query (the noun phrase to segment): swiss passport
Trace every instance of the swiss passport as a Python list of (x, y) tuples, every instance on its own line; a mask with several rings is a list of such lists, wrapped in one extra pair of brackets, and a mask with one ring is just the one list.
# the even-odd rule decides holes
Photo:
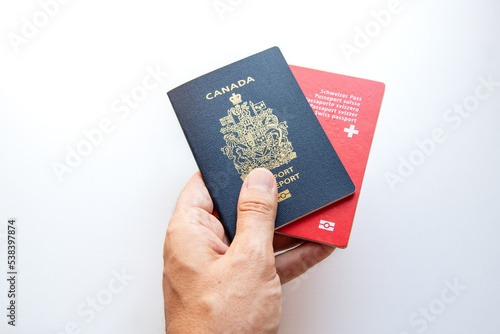
[(277, 47), (273, 47), (192, 80), (168, 92), (168, 96), (211, 196), (228, 238), (232, 240), (236, 232), (237, 203), (242, 183), (251, 170), (261, 167), (269, 169), (275, 176), (278, 188), (278, 206), (275, 227), (278, 228), (354, 193), (355, 187), (297, 82), (281, 52)]
[(347, 76), (296, 66), (290, 66), (295, 77), (298, 81), (316, 116), (345, 166), (356, 187), (354, 195), (313, 213), (277, 230), (278, 233), (332, 245), (342, 248), (347, 247), (354, 219), (366, 167), (385, 88), (384, 84), (380, 82)]

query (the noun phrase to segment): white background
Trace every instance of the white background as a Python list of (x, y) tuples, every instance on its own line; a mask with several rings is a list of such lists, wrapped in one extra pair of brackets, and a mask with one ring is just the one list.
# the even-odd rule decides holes
[[(334, 251), (333, 255), (302, 278), (285, 286), (281, 333), (500, 333), (500, 291), (499, 156), (500, 86), (455, 128), (443, 118), (451, 107), (472, 101), (481, 77), (500, 82), (500, 4), (497, 0), (464, 1), (401, 0), (401, 10), (378, 32), (371, 13), (388, 8), (388, 1), (219, 1), (232, 9), (219, 15), (212, 0), (196, 1), (68, 1), (45, 23), (37, 0), (2, 1), (0, 16), (0, 305), (7, 304), (6, 263), (6, 227), (9, 216), (18, 218), (19, 270), (18, 327), (7, 326), (6, 310), (0, 311), (0, 333), (65, 333), (75, 327), (83, 333), (162, 333), (164, 324), (161, 284), (163, 238), (179, 192), (197, 168), (165, 92), (177, 85), (226, 64), (277, 44), (290, 64), (385, 82), (386, 91), (348, 249)], [(75, 149), (85, 138), (82, 132), (97, 128), (103, 119), (111, 119), (114, 127), (70, 173), (63, 173), (61, 183), (52, 167), (55, 162), (64, 164), (69, 148)], [(386, 179), (387, 172), (397, 174), (401, 158), (418, 157), (416, 141), (430, 138), (435, 128), (441, 128), (446, 136), (415, 170), (392, 190)], [(113, 111), (112, 104), (141, 85), (148, 68), (169, 72), (126, 117)], [(372, 27), (370, 41), (349, 58), (341, 50), (342, 43), (353, 44), (357, 29), (363, 29)], [(109, 298), (94, 318), (77, 313), (77, 309), (97, 296)], [(119, 293), (105, 292), (117, 271), (133, 277)], [(26, 20), (34, 21), (44, 25), (18, 45), (11, 42), (14, 34), (20, 38)], [(459, 284), (459, 291), (447, 290), (447, 284)]]

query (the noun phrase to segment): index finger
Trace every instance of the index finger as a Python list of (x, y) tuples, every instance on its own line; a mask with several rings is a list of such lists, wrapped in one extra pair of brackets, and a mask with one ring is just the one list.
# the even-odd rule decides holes
[(284, 284), (303, 274), (308, 270), (328, 257), (335, 250), (334, 246), (316, 243), (308, 241), (297, 247), (276, 257), (276, 270), (280, 278), (281, 284)]
[(227, 243), (224, 230), (219, 220), (212, 215), (213, 209), (213, 203), (200, 173), (196, 172), (190, 179), (181, 193), (176, 206), (173, 217), (178, 219), (171, 219), (169, 225), (170, 229), (177, 228), (186, 231), (187, 224), (194, 228), (190, 230), (203, 233), (208, 232), (198, 228), (201, 227), (207, 228), (209, 232), (215, 234), (222, 242)]
[(183, 208), (198, 207), (211, 214), (213, 211), (213, 203), (203, 180), (200, 172), (198, 171), (192, 176), (182, 191), (180, 195), (177, 203), (176, 208)]

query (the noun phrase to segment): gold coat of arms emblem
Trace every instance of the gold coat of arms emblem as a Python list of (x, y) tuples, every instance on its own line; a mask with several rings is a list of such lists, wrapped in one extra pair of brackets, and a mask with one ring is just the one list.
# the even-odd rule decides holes
[(288, 139), (288, 134), (286, 121), (279, 122), (278, 117), (273, 114), (273, 109), (267, 107), (263, 101), (255, 104), (251, 102), (242, 102), (241, 95), (233, 93), (229, 100), (233, 103), (233, 107), (227, 111), (228, 115), (220, 119), (222, 127), (220, 131), (224, 136), (226, 144), (221, 150), (233, 163), (243, 181), (253, 168), (263, 167), (271, 170), (289, 162), (297, 156), (293, 149), (292, 144)]

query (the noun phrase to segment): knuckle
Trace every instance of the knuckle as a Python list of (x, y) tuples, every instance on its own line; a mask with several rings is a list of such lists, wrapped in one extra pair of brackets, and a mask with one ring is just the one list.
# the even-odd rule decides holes
[(316, 264), (316, 262), (308, 256), (307, 255), (305, 252), (301, 252), (299, 253), (300, 263), (300, 271), (299, 269), (300, 274), (302, 274), (306, 272)]
[(267, 201), (263, 199), (249, 199), (241, 202), (240, 201), (239, 208), (240, 212), (244, 213), (246, 212), (253, 213), (257, 213), (265, 215), (272, 213), (274, 209), (274, 205), (269, 201)]

